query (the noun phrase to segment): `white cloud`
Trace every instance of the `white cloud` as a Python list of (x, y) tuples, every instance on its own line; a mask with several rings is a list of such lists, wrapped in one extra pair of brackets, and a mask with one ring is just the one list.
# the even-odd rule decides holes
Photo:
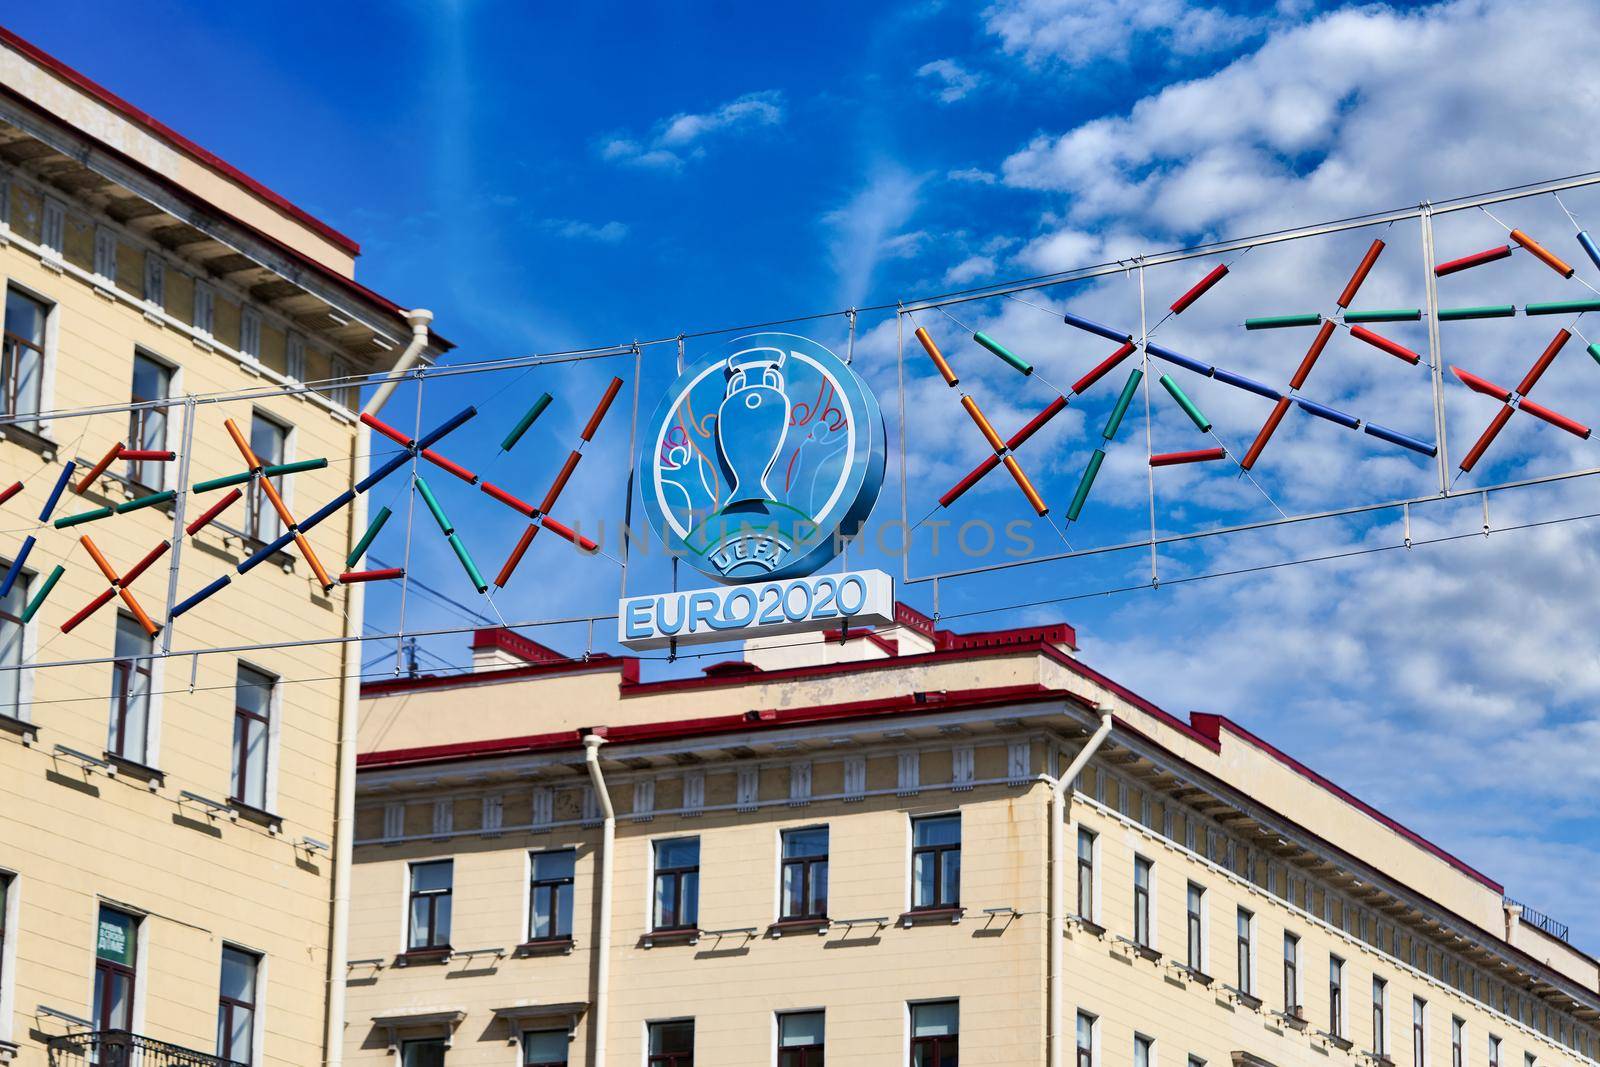
[(600, 224), (579, 220), (554, 218), (544, 220), (543, 227), (564, 238), (587, 240), (610, 244), (619, 243), (627, 237), (629, 229), (624, 223), (614, 220)]
[(995, 260), (988, 256), (971, 256), (947, 270), (942, 278), (946, 285), (963, 285), (982, 278), (992, 276), (996, 268)]
[(992, 185), (996, 183), (997, 179), (996, 175), (992, 172), (977, 168), (951, 169), (946, 176), (949, 181), (975, 184)]
[(1212, 4), (1193, 4), (1180, 0), (1000, 0), (985, 12), (986, 27), (1010, 54), (1021, 54), (1031, 63), (1059, 60), (1074, 65), (1126, 60), (1137, 43), (1143, 55), (1202, 55), (1233, 47), (1258, 34), (1266, 23), (1264, 18), (1234, 15)]
[(918, 77), (935, 80), (939, 84), (938, 97), (942, 103), (954, 103), (970, 95), (981, 83), (981, 77), (965, 68), (955, 60), (940, 59), (923, 64), (916, 72)]
[(916, 211), (923, 179), (896, 166), (885, 164), (876, 168), (862, 187), (847, 203), (823, 216), (822, 222), (833, 234), (829, 243), (830, 253), (841, 285), (841, 297), (848, 303), (860, 302), (869, 291), (874, 272), (883, 260), (913, 256), (927, 235), (921, 231), (906, 232), (904, 228)]
[(603, 160), (652, 169), (678, 171), (690, 160), (700, 158), (705, 152), (703, 142), (712, 136), (778, 125), (786, 118), (785, 99), (779, 90), (768, 90), (746, 94), (704, 113), (678, 113), (656, 123), (652, 135), (643, 138), (617, 134), (601, 141), (598, 152)]

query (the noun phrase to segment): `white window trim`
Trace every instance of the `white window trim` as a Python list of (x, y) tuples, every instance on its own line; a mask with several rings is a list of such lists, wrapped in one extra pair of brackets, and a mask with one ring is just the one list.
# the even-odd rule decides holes
[[(1074, 886), (1076, 890), (1076, 875), (1078, 868), (1078, 849), (1079, 835), (1086, 830), (1091, 836), (1091, 866), (1092, 870), (1090, 899), (1091, 909), (1094, 914), (1081, 917), (1099, 925), (1102, 905), (1102, 834), (1097, 830), (1080, 822), (1073, 825), (1077, 831), (1072, 837), (1072, 866), (1074, 873)], [(1076, 891), (1074, 895), (1074, 906), (1076, 903)]]
[[(1134, 865), (1130, 873), (1130, 889), (1136, 882), (1138, 861), (1143, 860), (1148, 864), (1149, 873), (1148, 902), (1148, 929), (1149, 939), (1146, 947), (1159, 951), (1159, 930), (1160, 926), (1158, 909), (1159, 891), (1159, 866), (1153, 858), (1134, 852)], [(1137, 917), (1135, 913), (1133, 925), (1137, 926)]]
[[(222, 953), (229, 948), (252, 955), (256, 959), (255, 995), (252, 1021), (251, 1058), (247, 1063), (247, 1067), (265, 1062), (263, 1051), (266, 1038), (265, 1011), (267, 982), (268, 956), (264, 951), (236, 942), (224, 940), (219, 948), (218, 961), (218, 972), (220, 976)], [(217, 996), (220, 1003), (220, 987)]]
[(1090, 1021), (1090, 1067), (1100, 1067), (1102, 1046), (1101, 1016), (1080, 1007), (1074, 1014), (1072, 1028), (1072, 1062), (1076, 1066), (1078, 1049), (1077, 1038), (1077, 1025), (1080, 1017), (1088, 1017)]
[(17, 985), (17, 972), (18, 941), (20, 937), (20, 905), (24, 881), (17, 872), (7, 868), (0, 868), (0, 878), (9, 880), (3, 924), (7, 933), (3, 950), (0, 954), (0, 1042), (13, 1040), (15, 990)]
[[(1146, 1045), (1148, 1053), (1145, 1067), (1157, 1067), (1158, 1043), (1155, 1038), (1141, 1031), (1135, 1030), (1133, 1036), (1135, 1050), (1141, 1041)], [(1136, 1064), (1136, 1059), (1131, 1055), (1130, 1062)]]
[(1200, 890), (1199, 924), (1200, 928), (1200, 940), (1197, 965), (1202, 974), (1213, 975), (1210, 965), (1211, 959), (1209, 950), (1210, 938), (1210, 902), (1211, 894), (1208, 887), (1196, 880), (1186, 878), (1185, 885), (1184, 916), (1185, 926), (1185, 950), (1187, 954), (1188, 888), (1191, 883)]

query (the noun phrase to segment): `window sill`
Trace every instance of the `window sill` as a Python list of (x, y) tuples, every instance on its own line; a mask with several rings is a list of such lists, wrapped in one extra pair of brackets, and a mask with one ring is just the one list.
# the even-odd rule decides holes
[(1303, 1032), (1308, 1024), (1308, 1020), (1298, 1011), (1291, 1012), (1274, 1012), (1273, 1015), (1282, 1021), (1285, 1025), (1294, 1030)]
[[(1367, 1055), (1371, 1062), (1380, 1067), (1393, 1067), (1394, 1063), (1393, 1059), (1386, 1054), (1373, 1053), (1369, 1052)], [(1347, 1041), (1340, 1047), (1346, 1050), (1351, 1047), (1351, 1043)]]
[(165, 773), (158, 769), (132, 760), (112, 752), (108, 751), (103, 753), (103, 758), (116, 769), (116, 773), (145, 783), (152, 792), (165, 785)]
[(234, 798), (229, 798), (228, 807), (234, 811), (242, 820), (265, 827), (274, 834), (281, 833), (283, 824), (282, 817)]
[(826, 933), (831, 923), (827, 917), (795, 918), (780, 920), (769, 925), (766, 934), (773, 939), (778, 939), (787, 934), (815, 933), (819, 936)]
[(39, 728), (34, 723), (11, 715), (0, 714), (0, 731), (8, 732), (16, 735), (24, 746), (34, 744), (38, 740)]
[(697, 928), (657, 929), (647, 933), (641, 938), (641, 944), (647, 948), (666, 945), (692, 945), (697, 943), (701, 936), (701, 931)]
[(934, 908), (913, 909), (900, 915), (896, 923), (905, 928), (921, 925), (944, 924), (954, 925), (959, 923), (965, 914), (965, 908), (958, 906)]
[(1088, 918), (1081, 916), (1071, 916), (1070, 921), (1097, 938), (1103, 938), (1107, 932), (1106, 928)]
[[(1349, 1051), (1355, 1046), (1352, 1040), (1323, 1031), (1317, 1031), (1318, 1035), (1322, 1037), (1331, 1044), (1342, 1051)], [(1380, 1062), (1378, 1058), (1369, 1053), (1369, 1058), (1373, 1058), (1376, 1062)]]
[(439, 965), (448, 962), (454, 951), (448, 945), (436, 948), (408, 950), (397, 955), (394, 962), (394, 967), (406, 967), (422, 965)]
[(55, 441), (19, 424), (12, 424), (4, 427), (0, 434), (0, 439), (7, 440), (39, 455), (47, 462), (54, 462), (59, 454), (59, 446)]
[(1224, 985), (1223, 989), (1239, 1003), (1254, 1011), (1259, 1011), (1264, 1003), (1261, 999), (1234, 986)]
[(1158, 951), (1131, 938), (1117, 935), (1116, 940), (1141, 958), (1153, 962), (1159, 962), (1162, 958), (1162, 954)]
[(1203, 972), (1183, 964), (1174, 961), (1172, 965), (1190, 980), (1207, 988), (1211, 987), (1214, 981), (1213, 977)]
[(570, 954), (574, 951), (575, 943), (571, 936), (531, 940), (518, 945), (513, 950), (513, 955), (519, 958), (537, 956)]

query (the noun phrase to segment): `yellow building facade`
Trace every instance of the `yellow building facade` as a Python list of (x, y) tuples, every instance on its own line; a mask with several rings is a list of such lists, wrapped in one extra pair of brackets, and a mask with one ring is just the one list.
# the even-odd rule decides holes
[[(330, 968), (343, 977), (337, 926), (341, 794), (348, 798), (355, 691), (343, 678), (357, 670), (361, 601), (351, 587), (325, 588), (296, 549), (272, 554), (246, 575), (236, 568), (285, 529), (258, 481), (193, 533), (185, 528), (225, 495), (180, 492), (185, 486), (248, 469), (225, 426), (232, 419), (263, 466), (326, 458), (327, 463), (277, 480), (287, 506), (301, 518), (349, 488), (367, 452), (349, 376), (377, 373), (445, 349), (425, 323), (354, 282), (355, 243), (25, 41), (0, 30), (0, 283), (6, 302), (0, 370), (0, 489), (6, 489), (0, 565), (9, 576), (0, 609), (0, 1064), (315, 1064), (325, 1059)], [(337, 571), (359, 529), (357, 511), (346, 508), (307, 535), (315, 552)], [(232, 584), (174, 619), (169, 609), (224, 575)], [(228, 652), (288, 636), (313, 642), (297, 648)], [(139, 454), (95, 469), (115, 445)]]
[(1510, 902), (1501, 886), (1232, 722), (1216, 716), (1175, 717), (1079, 661), (1069, 626), (956, 635), (902, 605), (896, 632), (747, 646), (745, 658), (681, 680), (640, 681), (636, 661), (601, 657), (575, 664), (504, 630), (477, 633), (471, 673), (380, 682), (364, 689), (345, 1057), (353, 1064), (716, 1067), (913, 1064), (1182, 1067), (1304, 1064), (1508, 1067), (1592, 1063), (1600, 1052), (1600, 964), (1567, 943), (1559, 926)]

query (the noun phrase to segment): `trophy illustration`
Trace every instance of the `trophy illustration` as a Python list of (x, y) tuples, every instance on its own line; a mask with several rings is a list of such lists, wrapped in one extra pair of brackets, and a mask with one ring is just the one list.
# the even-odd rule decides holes
[(725, 372), (727, 379), (726, 392), (718, 412), (716, 427), (718, 459), (729, 486), (727, 501), (721, 514), (757, 516), (770, 514), (769, 504), (777, 498), (765, 481), (778, 460), (788, 432), (790, 405), (781, 368), (787, 355), (779, 349), (755, 349), (729, 356)]

